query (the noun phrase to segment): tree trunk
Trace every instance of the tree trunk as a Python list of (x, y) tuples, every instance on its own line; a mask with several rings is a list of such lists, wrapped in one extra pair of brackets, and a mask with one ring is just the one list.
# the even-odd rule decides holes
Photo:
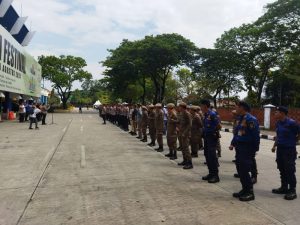
[(67, 99), (63, 98), (62, 101), (63, 105), (63, 109), (67, 109)]

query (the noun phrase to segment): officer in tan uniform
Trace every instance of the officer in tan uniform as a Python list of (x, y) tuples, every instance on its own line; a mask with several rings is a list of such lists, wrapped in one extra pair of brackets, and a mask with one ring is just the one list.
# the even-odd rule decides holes
[(169, 159), (173, 160), (177, 159), (177, 127), (178, 121), (176, 112), (175, 107), (175, 105), (171, 103), (170, 102), (167, 106), (168, 114), (167, 133), (167, 142), (169, 149), (170, 153), (164, 156), (171, 158)]
[(159, 152), (163, 152), (163, 140), (164, 122), (164, 114), (162, 110), (162, 106), (159, 102), (155, 107), (156, 109), (155, 122), (156, 136), (159, 147), (156, 149), (155, 150)]
[(149, 105), (149, 114), (148, 118), (149, 124), (149, 132), (151, 140), (151, 142), (147, 145), (151, 146), (155, 146), (156, 138), (155, 120), (155, 109), (154, 105)]
[(199, 147), (201, 144), (202, 139), (202, 135), (203, 123), (199, 114), (198, 113), (200, 107), (196, 106), (192, 106), (190, 111), (192, 116), (192, 120), (191, 137), (191, 152), (192, 152), (191, 156), (194, 157), (198, 157), (198, 153)]
[(147, 142), (147, 136), (148, 120), (148, 111), (146, 106), (142, 106), (142, 111), (141, 126), (143, 138), (141, 141), (143, 142)]
[(191, 154), (189, 148), (189, 141), (191, 134), (192, 121), (191, 114), (187, 111), (187, 107), (186, 103), (182, 102), (179, 106), (179, 109), (181, 113), (181, 115), (179, 123), (179, 128), (178, 128), (180, 139), (181, 137), (182, 147), (183, 161), (180, 163), (178, 163), (179, 166), (183, 166), (183, 169), (192, 169), (193, 167)]

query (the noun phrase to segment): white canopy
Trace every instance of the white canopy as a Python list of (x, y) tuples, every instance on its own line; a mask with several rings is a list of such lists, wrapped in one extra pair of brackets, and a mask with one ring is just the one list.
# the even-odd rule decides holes
[(98, 106), (102, 105), (100, 101), (98, 99), (94, 104), (94, 106)]

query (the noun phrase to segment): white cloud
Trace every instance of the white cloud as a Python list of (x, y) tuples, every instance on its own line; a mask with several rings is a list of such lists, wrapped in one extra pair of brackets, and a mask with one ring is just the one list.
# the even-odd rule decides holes
[[(49, 38), (55, 36), (69, 40), (68, 46), (58, 40), (53, 40), (55, 44), (48, 45), (48, 40), (43, 40), (34, 38), (29, 49), (33, 55), (50, 54), (75, 54), (83, 57), (88, 56), (88, 61), (89, 67), (95, 77), (98, 77), (102, 67), (95, 62), (102, 60), (106, 52), (106, 48), (117, 45), (123, 38), (132, 39), (141, 38), (146, 35), (152, 34), (176, 32), (190, 39), (200, 47), (212, 47), (215, 41), (224, 31), (236, 26), (253, 21), (263, 14), (263, 6), (276, 0), (164, 0), (55, 0), (28, 0), (24, 1), (20, 0), (14, 0), (14, 7), (20, 12), (20, 5), (23, 4), (23, 16), (29, 16), (28, 24), (32, 21), (33, 30), (37, 30), (38, 34), (49, 34)], [(89, 48), (92, 46), (103, 46), (102, 52), (94, 52), (96, 48)]]

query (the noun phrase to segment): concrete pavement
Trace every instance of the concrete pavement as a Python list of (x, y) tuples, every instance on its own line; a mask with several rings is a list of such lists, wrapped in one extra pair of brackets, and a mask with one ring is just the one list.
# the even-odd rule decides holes
[(275, 156), (270, 151), (273, 142), (266, 140), (262, 140), (261, 150), (257, 157), (259, 172), (258, 183), (255, 187), (256, 200), (250, 203), (243, 203), (231, 197), (232, 192), (241, 189), (239, 181), (232, 176), (235, 171), (235, 167), (232, 161), (234, 153), (227, 150), (232, 134), (228, 133), (222, 133), (222, 139), (223, 155), (220, 161), (221, 182), (216, 185), (201, 181), (201, 176), (207, 173), (203, 155), (194, 160), (194, 170), (185, 171), (159, 153), (111, 124), (103, 125), (97, 114), (90, 111), (83, 114), (54, 114), (56, 125), (41, 126), (40, 130), (28, 130), (28, 124), (8, 123), (0, 124), (0, 225), (21, 224), (35, 225), (78, 224), (109, 224), (113, 225), (174, 224), (182, 225), (193, 224), (299, 224), (298, 216), (300, 211), (299, 200), (288, 202), (270, 192), (271, 189), (279, 185), (279, 176), (275, 162)]

